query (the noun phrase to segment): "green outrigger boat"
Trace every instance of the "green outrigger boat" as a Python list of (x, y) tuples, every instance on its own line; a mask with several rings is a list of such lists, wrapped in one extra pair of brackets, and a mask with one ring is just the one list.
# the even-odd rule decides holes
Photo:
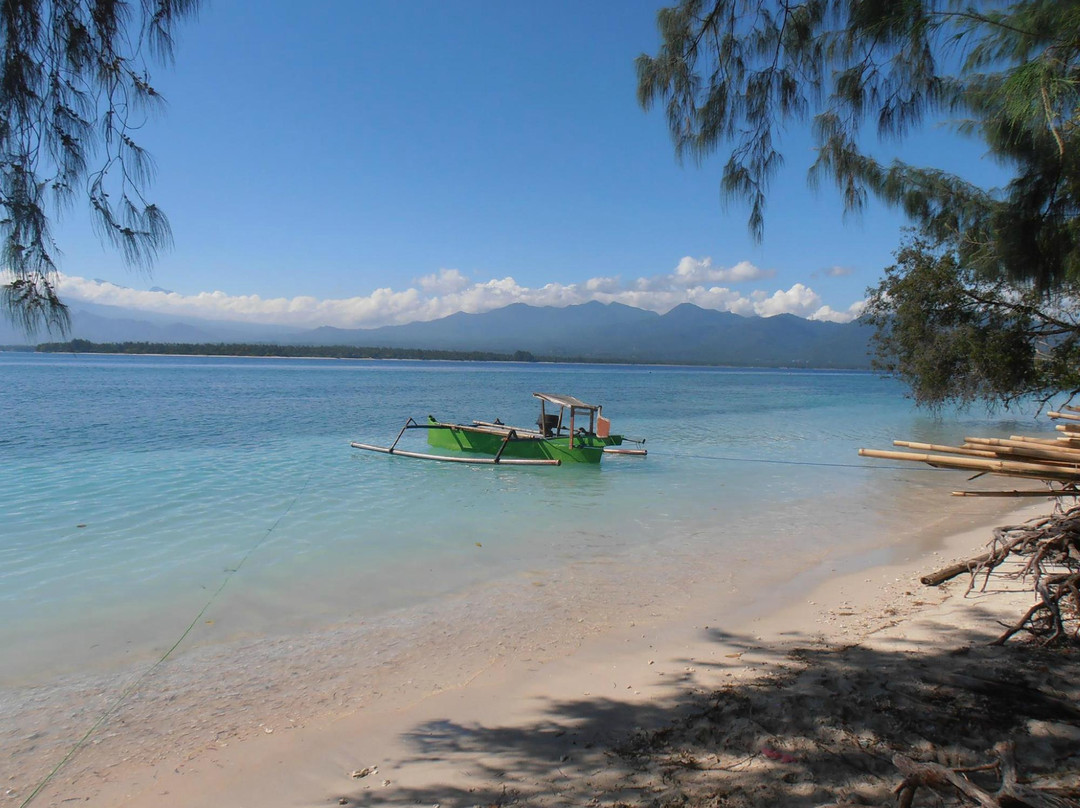
[[(426, 423), (419, 423), (410, 417), (391, 446), (383, 447), (355, 442), (350, 444), (355, 448), (414, 458), (467, 463), (513, 465), (559, 465), (564, 462), (599, 463), (604, 454), (618, 454), (644, 456), (647, 450), (641, 448), (621, 448), (624, 441), (643, 444), (610, 432), (610, 421), (602, 415), (602, 406), (588, 404), (571, 396), (533, 393), (540, 402), (540, 415), (535, 428), (511, 427), (500, 422), (474, 421), (470, 424), (444, 423), (429, 415)], [(429, 445), (456, 454), (428, 454), (398, 449), (397, 444), (409, 429), (427, 429)], [(482, 458), (474, 455), (490, 455)]]

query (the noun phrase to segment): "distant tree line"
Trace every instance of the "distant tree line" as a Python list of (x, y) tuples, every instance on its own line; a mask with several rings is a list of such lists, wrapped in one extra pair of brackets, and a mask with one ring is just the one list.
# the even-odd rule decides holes
[(477, 351), (456, 351), (421, 349), (376, 347), (294, 345), (248, 343), (200, 343), (196, 344), (151, 342), (95, 343), (81, 338), (68, 341), (37, 344), (36, 351), (46, 353), (94, 353), (148, 355), (157, 354), (176, 355), (231, 356), (304, 358), (383, 359), (536, 362), (537, 358), (528, 351), (518, 351), (508, 354)]
[(46, 353), (144, 355), (231, 356), (251, 357), (427, 360), (489, 362), (544, 362), (568, 364), (677, 365), (712, 367), (762, 367), (796, 369), (835, 369), (864, 370), (824, 360), (814, 362), (802, 360), (741, 362), (737, 361), (721, 362), (687, 358), (674, 361), (648, 357), (537, 355), (521, 349), (511, 353), (380, 347), (308, 345), (285, 345), (258, 343), (196, 343), (128, 342), (98, 343), (83, 339), (24, 346), (0, 346), (0, 350)]

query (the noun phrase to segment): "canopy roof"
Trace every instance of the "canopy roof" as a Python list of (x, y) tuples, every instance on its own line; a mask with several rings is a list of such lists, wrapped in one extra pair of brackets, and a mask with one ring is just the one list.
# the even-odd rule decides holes
[(597, 405), (588, 404), (572, 396), (547, 394), (547, 393), (534, 392), (533, 395), (537, 398), (560, 407), (571, 407), (577, 409), (583, 409), (596, 411), (601, 408)]

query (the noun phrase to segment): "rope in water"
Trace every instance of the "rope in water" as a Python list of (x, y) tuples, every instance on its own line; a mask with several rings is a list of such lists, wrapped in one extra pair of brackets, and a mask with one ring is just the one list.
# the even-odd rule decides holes
[(715, 460), (715, 461), (769, 464), (795, 466), (807, 466), (860, 469), (935, 472), (949, 471), (948, 469), (934, 468), (913, 468), (909, 466), (901, 466), (875, 465), (863, 463), (848, 463), (786, 460), (717, 455), (706, 455), (683, 453), (657, 452), (650, 450), (649, 457), (665, 457), (681, 459)]
[(58, 773), (77, 753), (106, 721), (117, 712), (131, 694), (159, 668), (183, 642), (236, 574), (240, 571), (249, 558), (269, 537), (291, 510), (306, 490), (313, 475), (309, 474), (300, 490), (285, 509), (274, 522), (249, 548), (236, 566), (226, 570), (226, 575), (219, 586), (210, 596), (199, 612), (169, 649), (149, 668), (128, 685), (59, 762), (44, 778), (21, 804), (19, 808), (26, 808)]

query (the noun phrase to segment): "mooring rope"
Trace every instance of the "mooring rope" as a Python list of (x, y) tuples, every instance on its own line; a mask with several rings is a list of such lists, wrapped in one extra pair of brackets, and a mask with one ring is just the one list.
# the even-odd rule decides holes
[(858, 463), (846, 463), (815, 461), (803, 461), (718, 455), (707, 455), (671, 452), (656, 452), (650, 449), (649, 456), (654, 457), (665, 457), (685, 459), (714, 460), (724, 462), (756, 463), (763, 464), (861, 469), (914, 471), (927, 472), (938, 472), (949, 471), (949, 469), (933, 468), (913, 468), (909, 466), (894, 466)]
[(71, 760), (101, 726), (120, 709), (129, 696), (159, 668), (173, 653), (187, 637), (232, 579), (240, 570), (249, 558), (269, 537), (306, 491), (314, 472), (308, 474), (304, 484), (285, 509), (274, 522), (249, 548), (236, 566), (226, 570), (226, 574), (220, 585), (210, 596), (198, 613), (168, 650), (152, 665), (127, 686), (69, 751), (41, 781), (20, 805), (20, 808), (26, 808), (67, 763)]

